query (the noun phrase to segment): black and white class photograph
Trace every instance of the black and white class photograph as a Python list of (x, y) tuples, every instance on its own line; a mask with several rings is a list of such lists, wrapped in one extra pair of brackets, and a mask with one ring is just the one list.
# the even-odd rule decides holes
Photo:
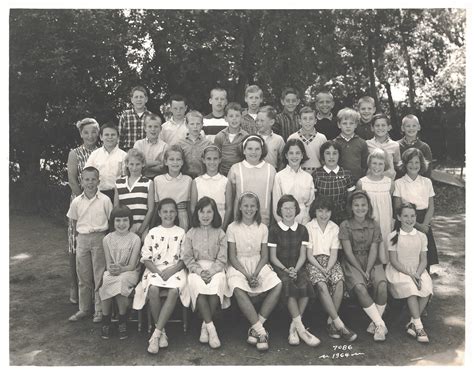
[(465, 7), (420, 7), (395, 4), (317, 9), (320, 3), (303, 3), (300, 9), (277, 8), (279, 3), (248, 4), (219, 4), (228, 9), (202, 8), (206, 2), (181, 9), (159, 9), (161, 3), (135, 3), (119, 8), (86, 2), (87, 9), (14, 2), (5, 10), (8, 75), (8, 183), (3, 194), (9, 207), (4, 225), (9, 265), (4, 324), (8, 348), (4, 364), (11, 369), (49, 367), (91, 367), (174, 366), (177, 371), (200, 365), (212, 371), (234, 366), (264, 371), (293, 366), (312, 371), (318, 366), (406, 367), (412, 371), (433, 366), (465, 368), (466, 362), (466, 269), (466, 122), (468, 26), (472, 9)]

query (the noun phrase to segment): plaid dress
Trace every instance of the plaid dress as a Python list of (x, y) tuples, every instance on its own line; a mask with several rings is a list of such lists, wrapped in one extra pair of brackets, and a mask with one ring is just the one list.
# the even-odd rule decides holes
[(348, 192), (351, 192), (355, 190), (354, 181), (352, 175), (349, 171), (339, 167), (329, 173), (325, 167), (317, 168), (312, 174), (316, 195), (320, 194), (328, 197), (334, 202), (334, 209), (331, 216), (332, 221), (339, 225), (343, 220), (347, 219), (347, 213), (345, 208)]
[[(276, 247), (276, 256), (285, 267), (295, 267), (298, 261), (300, 254), (301, 245), (308, 245), (309, 238), (307, 228), (299, 223), (291, 227), (281, 224), (275, 224), (270, 227), (268, 245), (270, 247)], [(315, 294), (307, 273), (306, 269), (303, 265), (298, 272), (296, 280), (291, 279), (287, 273), (276, 267), (274, 269), (278, 276), (282, 280), (283, 287), (281, 295), (285, 298), (290, 297), (300, 298), (303, 297), (314, 297)], [(285, 227), (286, 231), (281, 228)]]

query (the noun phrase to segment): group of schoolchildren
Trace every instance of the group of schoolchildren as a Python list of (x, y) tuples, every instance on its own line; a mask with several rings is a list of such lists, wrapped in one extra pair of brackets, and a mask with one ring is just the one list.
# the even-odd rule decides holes
[(81, 174), (83, 192), (73, 200), (67, 215), (72, 220), (78, 248), (77, 267), (79, 278), (79, 311), (69, 319), (74, 322), (91, 315), (96, 298), (94, 322), (102, 321), (101, 337), (110, 338), (112, 307), (115, 300), (119, 312), (118, 334), (121, 340), (127, 337), (127, 315), (132, 294), (134, 309), (150, 308), (155, 328), (149, 340), (148, 352), (155, 354), (169, 345), (165, 328), (179, 298), (183, 306), (197, 310), (203, 320), (199, 340), (215, 349), (221, 345), (213, 319), (217, 309), (229, 307), (232, 297), (249, 323), (247, 342), (263, 351), (268, 349), (268, 333), (264, 324), (278, 303), (283, 301), (291, 317), (288, 340), (290, 345), (298, 345), (301, 340), (310, 346), (319, 346), (320, 340), (305, 328), (302, 318), (310, 298), (318, 297), (327, 315), (327, 333), (332, 338), (352, 342), (358, 337), (337, 314), (346, 291), (353, 294), (371, 321), (367, 329), (376, 341), (384, 341), (388, 331), (383, 318), (389, 291), (393, 298), (406, 299), (411, 317), (405, 331), (419, 342), (430, 341), (420, 318), (433, 292), (428, 266), (437, 263), (436, 248), (430, 226), (433, 215), (433, 189), (429, 175), (430, 148), (417, 137), (420, 125), (415, 115), (407, 115), (402, 122), (403, 139), (394, 142), (389, 136), (390, 120), (385, 114), (376, 114), (374, 98), (364, 97), (358, 101), (358, 111), (345, 107), (333, 118), (334, 99), (328, 91), (316, 96), (316, 111), (306, 105), (296, 112), (301, 100), (296, 89), (286, 88), (280, 99), (284, 109), (280, 114), (271, 106), (260, 106), (264, 95), (258, 86), (252, 85), (245, 92), (246, 110), (236, 102), (227, 103), (226, 90), (212, 89), (209, 101), (213, 110), (207, 117), (194, 110), (187, 112), (186, 98), (176, 95), (170, 99), (171, 119), (162, 124), (160, 117), (146, 110), (147, 92), (143, 87), (135, 87), (130, 95), (133, 107), (121, 114), (118, 128), (109, 122), (100, 128), (101, 146), (89, 156)]

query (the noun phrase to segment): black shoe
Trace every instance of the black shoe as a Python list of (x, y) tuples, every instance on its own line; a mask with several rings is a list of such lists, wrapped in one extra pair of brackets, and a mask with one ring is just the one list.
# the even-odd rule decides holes
[(101, 330), (101, 335), (102, 339), (104, 339), (108, 340), (110, 337), (110, 325), (107, 325), (103, 324)]
[(128, 337), (127, 329), (127, 325), (126, 322), (122, 322), (124, 323), (120, 323), (118, 327), (119, 333), (119, 338), (120, 340), (127, 339)]

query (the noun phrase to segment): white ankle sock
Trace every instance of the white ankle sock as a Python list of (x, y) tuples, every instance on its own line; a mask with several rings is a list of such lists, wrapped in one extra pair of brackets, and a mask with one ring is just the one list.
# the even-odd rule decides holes
[(382, 317), (386, 307), (386, 304), (383, 305), (375, 304), (378, 311), (381, 317)]
[(264, 330), (263, 324), (259, 321), (252, 325), (252, 328), (256, 331), (257, 335), (262, 335), (266, 333), (265, 328)]
[(342, 329), (344, 327), (344, 323), (342, 321), (339, 316), (337, 318), (333, 320), (333, 322), (334, 324), (337, 329)]
[(267, 318), (265, 318), (259, 314), (258, 315), (259, 320), (262, 324), (263, 325), (265, 323), (266, 319)]
[(298, 332), (301, 332), (305, 330), (305, 328), (302, 322), (301, 315), (297, 315), (299, 316), (293, 318), (293, 323), (295, 327)]
[(375, 303), (373, 303), (373, 304), (366, 308), (363, 308), (365, 312), (369, 317), (375, 324), (375, 325), (379, 325), (384, 324), (384, 323), (376, 307)]
[(420, 318), (416, 318), (418, 319), (413, 319), (413, 322), (415, 326), (415, 329), (422, 329), (423, 327), (423, 326), (422, 322)]
[(327, 324), (331, 324), (333, 321), (331, 317), (329, 316), (328, 315)]

